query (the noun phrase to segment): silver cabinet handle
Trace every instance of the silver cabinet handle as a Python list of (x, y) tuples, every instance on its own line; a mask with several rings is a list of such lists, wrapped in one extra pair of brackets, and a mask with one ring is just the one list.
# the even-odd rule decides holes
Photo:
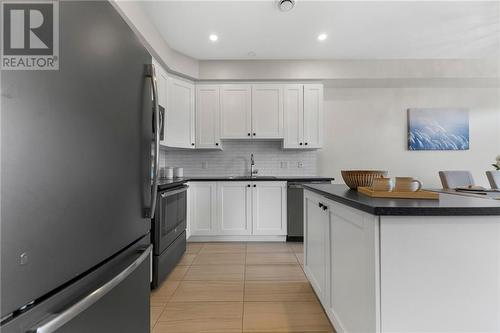
[(119, 274), (109, 281), (61, 313), (55, 314), (29, 331), (31, 333), (52, 333), (70, 321), (95, 303), (107, 294), (128, 277), (132, 273), (134, 272), (137, 267), (149, 257), (152, 249), (152, 245), (149, 245), (139, 257)]
[(155, 213), (156, 205), (158, 182), (159, 156), (160, 130), (159, 108), (158, 101), (157, 81), (156, 77), (155, 68), (153, 64), (149, 64), (147, 67), (147, 71), (146, 76), (150, 78), (152, 88), (153, 98), (153, 116), (155, 121), (153, 126), (155, 126), (153, 135), (154, 137), (154, 155), (152, 187), (151, 188), (151, 202), (149, 207), (149, 211), (147, 210), (145, 214), (147, 218), (153, 218)]

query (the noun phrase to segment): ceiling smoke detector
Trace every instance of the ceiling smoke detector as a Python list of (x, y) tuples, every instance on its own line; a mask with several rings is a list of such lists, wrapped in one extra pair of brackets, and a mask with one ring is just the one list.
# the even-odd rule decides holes
[(295, 4), (295, 0), (279, 0), (278, 3), (278, 7), (281, 11), (285, 12), (289, 11), (293, 8)]

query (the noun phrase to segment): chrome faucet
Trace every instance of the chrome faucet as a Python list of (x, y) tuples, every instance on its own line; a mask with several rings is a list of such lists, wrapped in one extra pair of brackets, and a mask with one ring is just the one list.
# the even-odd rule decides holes
[(251, 157), (250, 172), (250, 176), (253, 177), (258, 173), (258, 169), (255, 168), (255, 164), (254, 155), (255, 154), (251, 153)]

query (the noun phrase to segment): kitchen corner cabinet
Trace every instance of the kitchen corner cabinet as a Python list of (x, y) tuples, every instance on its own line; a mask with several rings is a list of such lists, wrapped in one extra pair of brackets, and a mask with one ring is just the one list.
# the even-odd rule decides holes
[(226, 181), (224, 182), (190, 182), (190, 230), (193, 237), (204, 236), (206, 241), (211, 239), (220, 240), (230, 239), (236, 236), (251, 240), (255, 237), (279, 236), (286, 237), (286, 182), (274, 181)]
[(235, 139), (250, 138), (252, 133), (251, 108), (251, 85), (243, 84), (229, 84), (220, 86), (220, 124), (221, 138), (226, 139)]
[(198, 149), (221, 149), (220, 136), (220, 87), (216, 85), (197, 85), (196, 88), (196, 132), (195, 147)]
[(284, 103), (284, 135), (283, 148), (288, 149), (314, 149), (321, 148), (323, 144), (323, 84), (289, 84), (284, 86)]
[(167, 79), (166, 102), (165, 119), (165, 140), (161, 143), (169, 147), (182, 148), (195, 148), (195, 87), (193, 83), (177, 78), (170, 76)]

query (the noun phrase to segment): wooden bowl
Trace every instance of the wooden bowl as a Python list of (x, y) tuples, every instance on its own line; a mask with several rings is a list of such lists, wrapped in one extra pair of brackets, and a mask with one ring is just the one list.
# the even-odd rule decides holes
[(388, 173), (387, 171), (375, 170), (342, 170), (341, 173), (345, 183), (350, 188), (356, 191), (358, 187), (371, 187), (373, 183), (374, 178), (386, 177)]

